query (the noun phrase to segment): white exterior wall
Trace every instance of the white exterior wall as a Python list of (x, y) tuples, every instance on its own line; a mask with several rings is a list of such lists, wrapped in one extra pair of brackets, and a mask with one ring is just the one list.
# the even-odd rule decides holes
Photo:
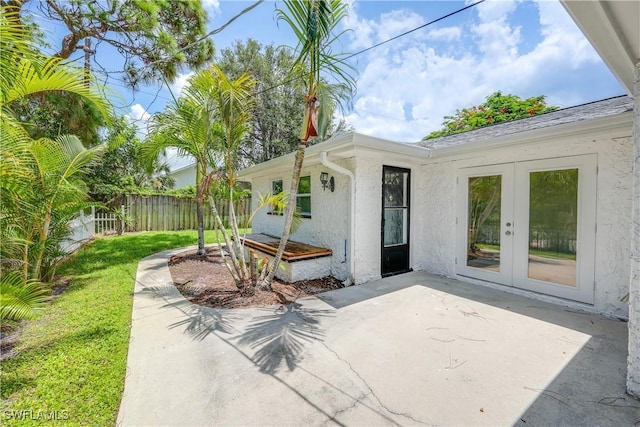
[(602, 132), (585, 136), (550, 140), (546, 142), (530, 143), (498, 149), (483, 150), (476, 153), (453, 156), (421, 166), (419, 171), (412, 176), (413, 193), (412, 204), (412, 268), (455, 278), (457, 193), (456, 176), (460, 168), (597, 153), (599, 171), (597, 179), (597, 224), (595, 262), (595, 310), (608, 315), (625, 318), (629, 315), (627, 303), (620, 301), (628, 292), (630, 262), (628, 253), (631, 243), (629, 233), (631, 226), (629, 215), (632, 203), (631, 184), (631, 160), (632, 145), (629, 130)]
[(631, 180), (633, 184), (633, 201), (631, 229), (632, 233), (630, 277), (629, 282), (629, 340), (628, 344), (629, 348), (627, 383), (628, 392), (640, 399), (640, 61), (635, 64), (634, 79), (634, 106), (633, 139), (633, 176)]
[(188, 167), (174, 171), (169, 174), (171, 178), (175, 180), (173, 188), (176, 189), (183, 188), (189, 186), (194, 186), (196, 182), (196, 167), (197, 166), (193, 165)]
[[(355, 176), (356, 186), (356, 227), (355, 266), (356, 274), (355, 283), (359, 284), (381, 278), (381, 251), (382, 179), (382, 170), (383, 162), (381, 158), (360, 156), (356, 160)], [(392, 166), (405, 166), (393, 164)]]
[[(311, 280), (332, 275), (332, 257), (325, 256), (316, 258), (291, 262), (281, 261), (280, 265), (275, 274), (276, 278), (283, 280), (289, 283), (305, 280)], [(259, 250), (255, 250), (260, 258), (266, 257), (270, 263), (276, 258)], [(250, 257), (249, 252), (247, 248), (245, 256)]]
[(412, 211), (412, 244), (413, 250), (412, 267), (416, 270), (423, 270), (450, 277), (455, 277), (457, 195), (456, 194), (456, 165), (451, 161), (444, 161), (440, 163), (422, 166), (412, 179), (413, 186)]
[(388, 166), (402, 168), (410, 170), (410, 238), (409, 245), (411, 254), (413, 250), (413, 239), (415, 223), (414, 199), (415, 195), (415, 165), (405, 158), (374, 155), (368, 153), (357, 158), (355, 171), (356, 183), (356, 285), (381, 278), (382, 263), (381, 244), (382, 210), (382, 181), (383, 167)]
[[(345, 251), (345, 243), (349, 238), (349, 178), (319, 164), (318, 166), (304, 167), (301, 176), (311, 176), (311, 218), (303, 218), (301, 227), (290, 236), (290, 240), (297, 241), (332, 250), (333, 254), (331, 258), (331, 275), (341, 280), (346, 280), (349, 272), (348, 255)], [(266, 206), (258, 212), (252, 222), (252, 232), (281, 236), (284, 224), (283, 216), (269, 214)], [(280, 174), (254, 179), (252, 183), (252, 208), (256, 209), (260, 194), (265, 194), (271, 191), (272, 180), (282, 180), (285, 192), (290, 188), (291, 172), (288, 170)], [(335, 191), (323, 190), (320, 180), (320, 172), (326, 172), (335, 178)], [(334, 162), (347, 169), (351, 169), (351, 162), (347, 160)]]

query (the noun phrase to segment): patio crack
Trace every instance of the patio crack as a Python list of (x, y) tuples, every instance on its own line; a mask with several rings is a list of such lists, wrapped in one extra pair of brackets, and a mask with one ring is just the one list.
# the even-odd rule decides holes
[(358, 397), (359, 398), (353, 400), (353, 403), (349, 406), (345, 408), (338, 410), (332, 414), (332, 416), (325, 422), (325, 426), (329, 421), (340, 424), (336, 419), (339, 414), (342, 414), (347, 412), (354, 408), (364, 399), (372, 393), (365, 393)]
[(391, 414), (403, 417), (420, 424), (427, 425), (433, 425), (431, 423), (418, 419), (407, 413), (395, 411), (385, 405), (365, 379), (354, 369), (350, 362), (344, 359), (334, 350), (328, 346), (324, 341), (320, 343), (340, 361), (344, 363), (349, 369), (364, 385), (367, 388), (368, 392), (354, 401), (350, 407), (338, 411), (333, 415), (332, 420), (338, 413), (343, 413), (353, 408), (361, 401), (369, 395), (373, 397), (384, 410)]

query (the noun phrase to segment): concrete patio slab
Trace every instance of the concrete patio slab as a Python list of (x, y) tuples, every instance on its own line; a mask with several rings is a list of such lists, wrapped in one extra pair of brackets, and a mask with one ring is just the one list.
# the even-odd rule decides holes
[(175, 290), (165, 263), (168, 257), (180, 251), (168, 251), (142, 260), (137, 273), (125, 390), (118, 418), (118, 425), (501, 425), (633, 425), (640, 422), (640, 403), (625, 393), (627, 323), (421, 272), (414, 272), (305, 299), (289, 306), (236, 310), (218, 310), (191, 305)]

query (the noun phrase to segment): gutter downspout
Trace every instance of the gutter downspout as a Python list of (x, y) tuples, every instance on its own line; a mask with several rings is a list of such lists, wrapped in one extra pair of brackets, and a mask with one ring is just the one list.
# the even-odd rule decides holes
[(320, 152), (320, 160), (322, 164), (328, 168), (337, 172), (348, 176), (350, 180), (350, 199), (349, 222), (350, 237), (349, 238), (349, 277), (343, 282), (345, 286), (349, 286), (355, 284), (355, 226), (356, 228), (355, 213), (356, 202), (355, 195), (355, 176), (353, 172), (328, 160), (328, 155), (326, 151)]

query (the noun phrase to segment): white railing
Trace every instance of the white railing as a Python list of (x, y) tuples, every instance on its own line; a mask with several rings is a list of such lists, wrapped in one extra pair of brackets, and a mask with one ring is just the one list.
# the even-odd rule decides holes
[(96, 234), (101, 233), (116, 233), (119, 231), (124, 232), (125, 228), (125, 206), (121, 205), (120, 211), (119, 215), (114, 212), (96, 212), (95, 207), (92, 207), (92, 213), (94, 220), (94, 230)]
[(113, 212), (97, 212), (94, 206), (91, 207), (91, 213), (87, 216), (82, 209), (76, 218), (69, 222), (69, 235), (60, 244), (60, 248), (63, 252), (68, 254), (73, 252), (81, 246), (94, 235), (100, 233), (116, 233), (120, 230), (125, 230), (125, 208), (122, 204), (120, 215)]

